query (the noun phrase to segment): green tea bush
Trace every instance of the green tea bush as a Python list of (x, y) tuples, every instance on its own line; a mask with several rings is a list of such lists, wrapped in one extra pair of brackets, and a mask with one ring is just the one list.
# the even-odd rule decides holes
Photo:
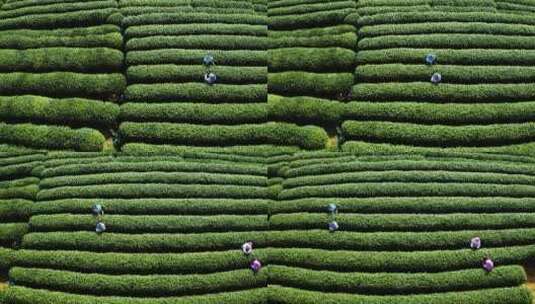
[[(206, 67), (199, 65), (139, 65), (128, 68), (126, 75), (130, 83), (149, 83), (182, 82), (204, 82), (204, 76), (206, 72)], [(231, 84), (252, 84), (267, 83), (268, 67), (248, 67), (226, 66), (215, 66), (209, 70), (216, 74), (218, 83)]]
[(354, 85), (352, 89), (352, 94), (353, 100), (372, 101), (411, 101), (440, 102), (461, 103), (470, 102), (474, 103), (506, 102), (511, 100), (518, 101), (532, 101), (535, 93), (535, 87), (528, 83), (510, 84), (476, 84), (472, 85), (452, 84), (446, 83), (435, 85), (429, 82), (414, 82), (410, 83), (382, 83), (378, 84), (366, 83)]
[(110, 126), (114, 124), (119, 114), (119, 106), (112, 103), (93, 100), (76, 98), (58, 99), (54, 99), (37, 96), (25, 95), (27, 96), (0, 97), (0, 118), (5, 121), (14, 120), (37, 122), (44, 122), (53, 124), (97, 126)]
[(334, 48), (308, 48), (300, 47), (298, 48), (290, 48), (272, 49), (268, 51), (269, 57), (269, 61), (268, 65), (270, 72), (294, 70), (316, 72), (333, 72), (350, 71), (354, 69), (355, 64), (355, 53), (350, 50), (336, 47)]
[(443, 124), (447, 125), (470, 124), (514, 123), (527, 122), (535, 120), (535, 102), (472, 104), (465, 104), (461, 103), (453, 104), (442, 104), (411, 102), (390, 102), (386, 103), (364, 102), (351, 102), (339, 106), (341, 115), (346, 119), (363, 120), (390, 121), (399, 121), (429, 124)]
[(139, 51), (131, 51), (126, 54), (126, 64), (130, 66), (148, 64), (177, 64), (181, 65), (192, 64), (202, 64), (203, 57), (207, 54), (213, 54), (217, 65), (240, 66), (266, 66), (268, 61), (268, 55), (266, 51), (240, 50), (197, 50), (175, 49), (165, 49), (163, 50)]
[(345, 121), (342, 126), (343, 132), (346, 139), (366, 139), (380, 141), (385, 141), (395, 143), (404, 143), (437, 146), (487, 146), (505, 144), (511, 144), (533, 140), (532, 136), (535, 125), (531, 123), (513, 124), (474, 125), (468, 126), (421, 125), (408, 123), (374, 122)]
[(121, 74), (85, 74), (65, 72), (52, 72), (50, 73), (41, 73), (37, 74), (27, 73), (8, 73), (0, 74), (0, 93), (3, 95), (17, 95), (32, 94), (59, 97), (100, 97), (105, 96), (118, 95), (122, 93), (126, 86), (126, 82), (125, 77)]
[[(153, 215), (149, 216), (137, 215), (133, 216), (121, 215), (111, 215), (107, 214), (105, 218), (107, 229), (114, 233), (138, 234), (141, 233), (189, 233), (193, 232), (198, 233), (211, 232), (254, 231), (269, 230), (269, 223), (264, 215), (224, 215), (202, 216), (181, 216)], [(64, 231), (92, 231), (95, 225), (95, 218), (91, 215), (73, 215), (60, 214), (56, 215), (37, 215), (32, 217), (30, 223), (33, 231), (45, 232)]]
[(327, 142), (327, 134), (323, 129), (312, 126), (305, 126), (303, 127), (290, 124), (278, 123), (252, 124), (247, 124), (235, 126), (213, 125), (206, 126), (202, 125), (159, 123), (123, 123), (120, 127), (120, 132), (127, 143), (128, 142), (137, 141), (153, 143), (167, 143), (197, 145), (214, 145), (218, 146), (231, 145), (256, 144), (267, 144), (297, 146), (307, 149), (319, 149), (324, 148)]
[(489, 35), (479, 34), (435, 34), (427, 35), (423, 34), (421, 35), (391, 35), (368, 38), (364, 38), (358, 42), (358, 48), (364, 50), (390, 48), (401, 48), (405, 47), (422, 48), (479, 48), (483, 49), (487, 48), (506, 49), (535, 49), (535, 42), (530, 36)]
[(44, 200), (74, 198), (133, 198), (140, 197), (169, 198), (173, 197), (194, 198), (273, 198), (273, 191), (265, 187), (249, 186), (219, 185), (180, 185), (158, 184), (110, 184), (106, 185), (97, 185), (73, 187), (64, 187), (49, 189), (41, 191), (37, 194), (37, 200)]
[(10, 124), (0, 123), (0, 139), (2, 142), (36, 148), (51, 149), (71, 149), (79, 151), (101, 151), (105, 140), (104, 136), (98, 131), (86, 128), (78, 129), (71, 129), (66, 127), (46, 126), (41, 126), (29, 124)]
[(182, 100), (187, 102), (210, 103), (252, 103), (265, 102), (267, 95), (267, 84), (245, 85), (239, 85), (217, 84), (210, 86), (203, 83), (162, 83), (160, 84), (137, 84), (128, 86), (124, 93), (126, 101), (131, 102), (174, 102)]
[(178, 48), (189, 49), (202, 49), (241, 50), (266, 50), (269, 46), (269, 41), (266, 37), (230, 35), (186, 35), (182, 36), (153, 36), (129, 39), (125, 46), (126, 51), (159, 49)]
[(267, 36), (267, 26), (263, 25), (231, 24), (221, 23), (198, 23), (194, 24), (179, 24), (177, 25), (171, 24), (164, 27), (160, 25), (153, 25), (131, 26), (125, 30), (125, 38), (127, 39), (161, 35), (184, 35), (207, 34), (234, 35)]
[(417, 65), (391, 64), (385, 64), (381, 65), (366, 65), (358, 66), (355, 71), (355, 79), (361, 82), (398, 82), (419, 81), (423, 82), (429, 80), (431, 75), (435, 73), (439, 73), (443, 76), (443, 81), (450, 83), (468, 84), (487, 83), (524, 83), (535, 82), (535, 68), (518, 66), (479, 66), (447, 65), (435, 65), (431, 66)]
[(200, 173), (195, 173), (191, 172), (186, 175), (182, 173), (164, 172), (153, 172), (143, 173), (139, 172), (133, 173), (126, 172), (124, 173), (114, 173), (106, 174), (106, 173), (91, 175), (58, 177), (43, 179), (39, 185), (42, 189), (67, 186), (77, 186), (122, 183), (144, 183), (181, 184), (207, 184), (234, 185), (267, 186), (267, 179), (264, 177), (249, 175), (216, 174)]
[[(83, 294), (89, 294), (100, 296), (154, 297), (187, 296), (226, 292), (238, 290), (247, 290), (264, 287), (267, 283), (267, 270), (254, 275), (247, 269), (208, 274), (176, 275), (160, 275), (146, 276), (132, 275), (114, 276), (98, 274), (87, 274), (54, 270), (21, 268), (15, 267), (10, 272), (10, 276), (20, 285)], [(95, 286), (103, 286), (96, 289)]]
[(268, 105), (264, 103), (232, 104), (214, 104), (188, 103), (166, 103), (160, 104), (126, 103), (121, 106), (119, 119), (120, 121), (141, 122), (147, 122), (151, 121), (160, 122), (192, 123), (205, 124), (229, 124), (252, 123), (266, 122), (268, 115)]
[(79, 72), (103, 72), (107, 71), (111, 72), (118, 71), (122, 68), (123, 53), (117, 50), (113, 50), (108, 48), (61, 48), (45, 48), (22, 50), (0, 50), (0, 71), (5, 72), (25, 71), (32, 72), (62, 71)]
[(292, 71), (290, 72), (270, 73), (268, 76), (268, 87), (270, 93), (285, 95), (303, 95), (323, 97), (328, 96), (334, 96), (341, 93), (350, 91), (352, 86), (354, 83), (354, 75), (351, 73), (316, 73)]

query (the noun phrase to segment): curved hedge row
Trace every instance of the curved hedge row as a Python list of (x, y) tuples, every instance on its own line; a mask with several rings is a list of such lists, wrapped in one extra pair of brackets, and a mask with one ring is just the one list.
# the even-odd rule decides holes
[(162, 83), (160, 84), (137, 84), (128, 86), (124, 92), (126, 101), (133, 102), (175, 102), (178, 100), (182, 100), (190, 102), (213, 103), (248, 103), (263, 102), (267, 97), (267, 84), (246, 85), (248, 86), (237, 85), (217, 84), (212, 86), (202, 83)]
[(429, 22), (425, 23), (393, 24), (386, 24), (361, 27), (358, 32), (359, 37), (368, 37), (386, 35), (401, 35), (424, 34), (450, 33), (483, 34), (529, 36), (535, 35), (535, 27), (530, 25), (499, 23), (473, 22)]
[(97, 185), (74, 187), (63, 187), (44, 190), (40, 191), (37, 195), (37, 200), (47, 200), (73, 198), (133, 198), (142, 197), (165, 198), (179, 197), (184, 198), (259, 198), (268, 199), (274, 197), (274, 190), (265, 187), (245, 186), (215, 185), (179, 185), (157, 184), (109, 184), (105, 185)]
[(0, 50), (0, 71), (5, 72), (25, 71), (30, 72), (64, 71), (75, 72), (93, 72), (116, 71), (120, 70), (122, 66), (123, 55), (120, 51), (107, 48), (80, 48), (78, 49), (57, 47), (59, 48), (45, 48), (22, 50)]
[(270, 300), (275, 303), (282, 304), (313, 303), (326, 303), (329, 301), (339, 304), (364, 303), (371, 304), (386, 304), (390, 303), (405, 304), (427, 303), (432, 304), (464, 303), (483, 304), (499, 304), (503, 303), (514, 304), (530, 304), (533, 298), (530, 290), (525, 287), (519, 287), (499, 288), (473, 291), (438, 293), (422, 295), (379, 296), (371, 296), (355, 295), (339, 293), (325, 293), (301, 290), (292, 288), (280, 287), (271, 287)]
[(96, 130), (84, 128), (80, 129), (71, 129), (66, 127), (48, 126), (41, 126), (29, 124), (10, 124), (0, 123), (0, 140), (5, 143), (27, 146), (28, 147), (48, 149), (73, 149), (79, 151), (101, 151), (105, 140), (104, 136)]
[(345, 107), (349, 107), (342, 104), (336, 101), (311, 97), (288, 97), (273, 95), (269, 94), (268, 97), (268, 108), (267, 115), (270, 120), (275, 121), (281, 121), (301, 123), (328, 124), (333, 124), (339, 121)]
[[(241, 214), (248, 215), (264, 215), (268, 213), (268, 206), (274, 202), (269, 200), (255, 199), (179, 199), (176, 198), (169, 199), (135, 198), (137, 199), (99, 199), (99, 201), (108, 213), (112, 214), (135, 215), (233, 215)], [(65, 200), (41, 201), (31, 208), (34, 215), (63, 213), (86, 214), (95, 203), (85, 199), (63, 199)], [(501, 204), (504, 206), (505, 211), (513, 212), (519, 208), (515, 201), (511, 202), (506, 201)], [(529, 200), (517, 200), (524, 209), (519, 210), (526, 211), (531, 210)], [(1, 202), (0, 207), (4, 206), (5, 202)]]
[(357, 52), (356, 58), (357, 64), (363, 65), (366, 64), (386, 64), (390, 63), (403, 64), (423, 64), (425, 56), (430, 53), (437, 54), (437, 61), (439, 64), (474, 65), (518, 65), (522, 66), (535, 64), (535, 51), (531, 50), (514, 50), (492, 49), (435, 49), (393, 48), (382, 50), (364, 50)]
[(356, 48), (357, 44), (357, 35), (353, 32), (348, 32), (343, 34), (331, 35), (316, 36), (306, 37), (297, 37), (285, 36), (278, 38), (271, 38), (271, 33), (269, 40), (269, 48), (272, 49), (280, 48), (301, 47), (339, 47), (343, 48), (352, 49)]
[(269, 73), (268, 78), (268, 87), (270, 93), (288, 95), (300, 95), (325, 96), (333, 96), (350, 90), (354, 83), (354, 75), (351, 73), (316, 73), (293, 71), (287, 71), (289, 72)]
[(302, 29), (288, 30), (280, 30), (274, 31), (272, 30), (268, 31), (268, 37), (273, 38), (273, 39), (290, 37), (297, 38), (307, 38), (323, 36), (333, 36), (346, 33), (356, 32), (356, 28), (354, 26), (345, 24), (340, 24), (342, 25), (337, 25), (325, 27), (315, 28)]
[(468, 66), (462, 65), (458, 66), (452, 65), (433, 65), (432, 67), (421, 65), (389, 64), (382, 64), (380, 65), (362, 65), (357, 67), (355, 71), (355, 78), (362, 82), (389, 82), (428, 81), (433, 74), (437, 72), (441, 74), (444, 82), (451, 83), (469, 84), (488, 83), (526, 83), (535, 82), (535, 67), (505, 66)]
[(301, 168), (296, 168), (290, 169), (284, 172), (284, 176), (288, 178), (309, 175), (318, 175), (334, 173), (363, 171), (414, 170), (428, 170), (432, 171), (439, 170), (467, 172), (483, 172), (504, 173), (517, 174), (534, 175), (535, 169), (529, 163), (519, 163), (521, 164), (510, 163), (490, 162), (484, 159), (474, 160), (467, 159), (464, 161), (453, 162), (446, 159), (417, 160), (411, 159), (393, 159), (380, 162), (363, 162), (355, 161), (325, 164), (319, 164), (311, 165)]
[(269, 40), (265, 37), (230, 35), (198, 35), (168, 36), (162, 35), (160, 36), (153, 36), (141, 38), (135, 38), (128, 40), (125, 46), (126, 51), (159, 49), (172, 48), (197, 49), (209, 49), (232, 50), (266, 50), (269, 46)]
[(531, 156), (535, 151), (535, 143), (530, 143), (500, 146), (486, 147), (458, 147), (448, 148), (426, 147), (422, 147), (403, 145), (382, 144), (368, 143), (357, 141), (347, 141), (342, 146), (342, 151), (360, 154), (362, 153), (367, 154), (371, 153), (380, 154), (426, 153), (446, 151), (452, 153), (468, 152), (485, 153), (503, 153), (513, 155), (522, 155)]
[[(243, 231), (257, 231), (269, 229), (269, 224), (265, 215), (225, 215), (203, 216), (181, 216), (169, 215), (155, 216), (157, 215), (148, 216), (106, 215), (105, 220), (106, 226), (109, 231), (115, 233), (187, 233), (220, 232)], [(36, 215), (32, 217), (29, 223), (33, 231), (45, 232), (64, 231), (93, 231), (95, 224), (95, 218), (90, 215), (80, 215), (59, 214), (55, 215)]]
[(107, 23), (108, 18), (113, 14), (118, 12), (117, 8), (107, 8), (103, 9), (99, 9), (61, 13), (56, 13), (32, 15), (28, 15), (0, 20), (0, 30), (17, 29), (21, 28), (42, 29), (76, 27), (93, 26)]
[(336, 47), (332, 48), (290, 48), (272, 49), (268, 50), (269, 58), (268, 68), (270, 72), (290, 70), (294, 70), (316, 72), (329, 72), (352, 71), (354, 67), (355, 53), (351, 50)]
[(310, 197), (367, 197), (390, 196), (459, 196), (484, 197), (498, 196), (511, 197), (522, 197), (535, 195), (535, 186), (519, 185), (507, 185), (491, 184), (469, 183), (449, 183), (445, 184), (437, 183), (399, 183), (365, 183), (343, 184), (323, 186), (306, 186), (282, 191), (279, 195), (279, 199), (294, 199)]
[(97, 97), (116, 95), (120, 95), (124, 90), (126, 86), (126, 82), (125, 77), (121, 74), (85, 74), (66, 72), (56, 72), (36, 74), (28, 73), (20, 73), (8, 73), (0, 74), (0, 94), (5, 95), (16, 95), (31, 94), (61, 97)]
[(146, 14), (124, 18), (122, 23), (123, 27), (129, 27), (139, 25), (146, 25), (155, 24), (159, 25), (176, 24), (209, 23), (245, 24), (256, 25), (267, 25), (267, 18), (266, 16), (251, 14), (221, 14), (199, 13), (152, 13), (150, 14)]
[[(170, 229), (164, 233), (137, 234), (125, 233), (117, 233), (109, 228), (106, 234), (95, 237), (95, 232), (91, 231), (95, 222), (87, 223), (85, 231), (61, 232), (34, 232), (24, 235), (21, 246), (26, 249), (51, 250), (76, 250), (106, 252), (138, 252), (142, 253), (171, 252), (196, 252), (230, 250), (240, 247), (244, 240), (254, 240), (256, 247), (297, 248), (306, 248), (329, 249), (378, 252), (389, 251), (436, 251), (469, 249), (470, 239), (476, 236), (481, 236), (486, 248), (499, 248), (534, 244), (535, 238), (535, 229), (479, 230), (420, 232), (352, 232), (345, 231), (343, 222), (335, 238), (328, 230), (327, 225), (329, 221), (325, 219), (321, 230), (263, 231), (269, 229), (268, 222), (265, 218), (259, 222), (226, 231), (222, 226), (220, 232), (213, 232), (172, 234)], [(252, 228), (260, 226), (260, 231), (241, 231), (242, 228)], [(285, 224), (277, 227), (287, 227)]]
[(319, 249), (293, 249), (290, 254), (286, 248), (270, 249), (262, 249), (261, 253), (267, 257), (267, 261), (272, 264), (320, 270), (340, 271), (341, 268), (345, 272), (355, 271), (362, 272), (391, 272), (395, 273), (414, 272), (434, 272), (458, 270), (481, 267), (481, 257), (486, 256), (491, 256), (496, 265), (499, 266), (522, 263), (532, 256), (535, 248), (531, 246), (518, 246), (503, 248), (488, 248), (475, 251), (470, 249), (456, 250), (416, 251), (409, 252), (391, 251), (377, 251), (361, 252), (340, 250), (336, 251)]
[(314, 12), (303, 14), (299, 14), (279, 16), (270, 16), (267, 23), (270, 29), (277, 30), (282, 30), (303, 28), (327, 26), (340, 24), (344, 23), (344, 20), (347, 15), (355, 11), (355, 8), (346, 8), (342, 9), (339, 9), (327, 11)]
[(308, 4), (310, 3), (296, 4), (291, 6), (279, 7), (270, 7), (268, 11), (268, 16), (272, 17), (277, 16), (289, 15), (296, 14), (298, 15), (311, 13), (335, 10), (351, 8), (355, 8), (357, 4), (353, 1), (349, 1), (342, 0), (338, 1), (317, 3)]
[(502, 103), (494, 104), (440, 104), (413, 102), (390, 102), (386, 103), (364, 102), (352, 102), (338, 106), (343, 109), (338, 109), (334, 106), (333, 113), (339, 112), (345, 119), (364, 120), (389, 121), (409, 122), (429, 124), (433, 123), (449, 125), (466, 124), (516, 123), (535, 121), (535, 102)]
[(122, 45), (122, 37), (119, 32), (115, 32), (104, 34), (99, 34), (84, 36), (73, 35), (75, 36), (61, 37), (60, 35), (48, 36), (48, 30), (46, 32), (28, 36), (23, 36), (15, 32), (11, 33), (0, 33), (0, 47), (8, 49), (23, 49), (59, 47), (76, 47), (80, 48), (91, 47), (106, 47), (114, 49), (121, 49)]
[[(254, 275), (249, 269), (237, 270), (210, 274), (176, 275), (153, 275), (149, 276), (129, 275), (116, 276), (97, 274), (88, 274), (35, 268), (31, 269), (15, 267), (10, 270), (10, 277), (16, 284), (28, 287), (76, 293), (88, 295), (107, 296), (144, 297), (142, 298), (199, 295), (251, 289), (265, 287), (267, 283), (267, 270)], [(512, 273), (507, 273), (511, 280)]]
[(268, 115), (268, 106), (264, 103), (228, 104), (177, 103), (153, 104), (133, 103), (126, 103), (121, 105), (119, 119), (120, 121), (141, 122), (164, 122), (214, 124), (230, 124), (251, 123), (266, 122)]
[(262, 25), (235, 24), (217, 23), (211, 23), (207, 24), (201, 23), (192, 23), (194, 24), (167, 25), (163, 27), (160, 25), (145, 25), (128, 27), (125, 31), (125, 38), (127, 39), (161, 35), (185, 35), (204, 34), (235, 35), (239, 35), (243, 36), (247, 35), (254, 36), (267, 36), (267, 30), (266, 26)]
[[(534, 254), (535, 247), (531, 245), (505, 248), (484, 248), (476, 252), (469, 249), (445, 251), (399, 252), (370, 252), (338, 251), (334, 255), (332, 250), (310, 249), (294, 249), (289, 252), (287, 248), (256, 249), (255, 256), (265, 264), (274, 264), (320, 270), (329, 270), (336, 271), (343, 268), (345, 273), (350, 271), (373, 272), (435, 272), (466, 269), (471, 268), (480, 268), (481, 256), (491, 256), (498, 266), (522, 263)], [(55, 250), (51, 251), (33, 250), (18, 250), (15, 255), (11, 250), (0, 249), (1, 261), (11, 265), (22, 267), (51, 268), (73, 271), (112, 274), (174, 274), (207, 273), (247, 268), (250, 263), (239, 250), (216, 252), (209, 252), (174, 254), (170, 253), (164, 254), (99, 253), (93, 252)]]
[(112, 0), (102, 0), (100, 1), (93, 1), (73, 3), (52, 3), (48, 5), (35, 5), (13, 9), (7, 10), (3, 9), (0, 13), (0, 19), (5, 19), (23, 16), (26, 15), (30, 15), (47, 14), (52, 13), (54, 14), (72, 12), (77, 11), (81, 11), (110, 8), (117, 7), (117, 2)]
[[(95, 239), (95, 232), (52, 232), (48, 233), (30, 233), (23, 236), (22, 247), (27, 249), (48, 250), (77, 250), (97, 252), (119, 252), (142, 253), (179, 253), (232, 250), (241, 246), (245, 240), (254, 240), (260, 246), (265, 243), (266, 233), (256, 232), (244, 232), (185, 234), (129, 234), (105, 233)], [(243, 257), (243, 253), (239, 250), (235, 250), (235, 254), (240, 256), (247, 263), (248, 259)]]
[(259, 288), (243, 291), (231, 292), (188, 297), (148, 298), (116, 297), (100, 297), (84, 295), (72, 294), (20, 287), (9, 288), (5, 295), (5, 300), (22, 304), (43, 304), (47, 303), (64, 304), (88, 304), (92, 303), (111, 304), (167, 304), (169, 303), (178, 304), (266, 304), (266, 288)]
[(262, 176), (248, 175), (219, 174), (190, 172), (186, 175), (182, 172), (148, 172), (144, 173), (138, 172), (125, 172), (121, 173), (104, 173), (92, 175), (72, 176), (66, 176), (42, 179), (39, 185), (43, 189), (66, 186), (78, 186), (104, 184), (125, 183), (151, 183), (174, 184), (219, 184), (261, 186), (267, 186), (267, 178)]
[(31, 184), (33, 185), (29, 185), (20, 187), (14, 187), (2, 189), (0, 189), (0, 199), (21, 199), (34, 200), (39, 190), (38, 186), (35, 184)]
[[(178, 82), (204, 82), (204, 76), (206, 72), (206, 67), (199, 65), (168, 65), (141, 65), (129, 67), (126, 73), (129, 83), (145, 83)], [(218, 83), (235, 84), (258, 84), (267, 82), (267, 77), (268, 67), (252, 67), (230, 66), (221, 66), (217, 65), (209, 70), (216, 74)]]
[(531, 101), (535, 95), (535, 86), (527, 83), (515, 84), (476, 84), (472, 85), (450, 84), (446, 83), (437, 85), (431, 83), (419, 82), (411, 83), (382, 83), (378, 84), (364, 83), (353, 86), (352, 91), (353, 100), (374, 101), (414, 101), (462, 103), (469, 102), (475, 103), (478, 102), (506, 102), (510, 100), (521, 101)]
[[(535, 227), (535, 215), (528, 213), (486, 213), (466, 214), (462, 213), (454, 214), (434, 214), (430, 215), (422, 214), (353, 214), (345, 212), (336, 216), (336, 219), (339, 224), (342, 231), (376, 232), (399, 231), (421, 232), (440, 231), (459, 231), (481, 229), (502, 229), (525, 228)], [(275, 230), (296, 229), (304, 230), (309, 229), (323, 229), (329, 221), (329, 214), (291, 213), (293, 214), (275, 214), (270, 217), (270, 227)], [(531, 232), (528, 230), (522, 230), (527, 235)], [(483, 238), (483, 242), (487, 245), (487, 240)], [(30, 222), (33, 225), (34, 216)], [(489, 246), (493, 241), (489, 240)]]
[(265, 176), (265, 169), (260, 165), (241, 164), (231, 163), (215, 163), (164, 161), (160, 160), (156, 161), (142, 161), (145, 159), (140, 159), (140, 162), (115, 162), (75, 164), (60, 166), (43, 170), (40, 174), (41, 178), (46, 178), (58, 176), (69, 175), (76, 176), (88, 174), (124, 172), (148, 172), (152, 171), (171, 172), (200, 172), (215, 173), (252, 175)]
[[(497, 23), (525, 24), (530, 25), (535, 25), (535, 21), (532, 17), (528, 16), (498, 13), (494, 12), (459, 12), (461, 13), (451, 12), (429, 11), (416, 14), (409, 12), (391, 13), (368, 16), (363, 16), (357, 19), (355, 26), (360, 26), (382, 24), (395, 24), (429, 22), (450, 22), (454, 21), (459, 22), (474, 22)], [(347, 23), (353, 24), (351, 21)]]
[(284, 188), (293, 188), (302, 186), (336, 184), (345, 183), (374, 182), (440, 182), (444, 183), (453, 182), (485, 183), (494, 184), (514, 184), (535, 185), (535, 176), (488, 173), (454, 172), (446, 171), (415, 171), (390, 171), (343, 173), (321, 175), (317, 176), (309, 176), (286, 179), (282, 184)]
[[(371, 198), (329, 198), (328, 203), (335, 203), (341, 212), (356, 213), (399, 213), (403, 214), (410, 213), (432, 213), (436, 214), (463, 213), (533, 212), (535, 209), (535, 200), (529, 198), (483, 197), (373, 197)], [(270, 214), (301, 212), (325, 212), (326, 206), (326, 200), (322, 198), (306, 198), (302, 199), (281, 201), (275, 201), (270, 204)], [(38, 205), (35, 212), (52, 212), (69, 212), (69, 210), (78, 210), (74, 206), (70, 209), (66, 206), (68, 202), (58, 202), (57, 205), (50, 202), (45, 205)], [(85, 206), (90, 206), (87, 202)]]
[(439, 146), (469, 146), (510, 144), (529, 141), (535, 139), (535, 124), (531, 123), (457, 126), (430, 125), (430, 126), (406, 123), (345, 121), (342, 125), (343, 133), (346, 139), (366, 139), (374, 141), (385, 141), (393, 143), (404, 143)]
[(162, 50), (140, 51), (131, 51), (126, 54), (126, 65), (161, 64), (180, 64), (184, 65), (189, 64), (201, 64), (203, 56), (204, 56), (208, 53), (212, 54), (217, 60), (217, 65), (240, 66), (266, 66), (268, 61), (268, 55), (266, 51), (240, 50), (197, 50), (175, 49), (166, 49)]
[(62, 99), (53, 99), (45, 97), (27, 95), (28, 96), (0, 97), (0, 118), (5, 121), (16, 120), (35, 122), (44, 122), (56, 124), (75, 125), (83, 125), (97, 127), (110, 126), (114, 124), (119, 114), (119, 106), (112, 103), (93, 100), (76, 98)]
[(127, 143), (121, 147), (122, 152), (132, 154), (139, 154), (143, 155), (156, 153), (161, 154), (182, 154), (187, 152), (214, 153), (232, 154), (267, 157), (277, 155), (282, 155), (294, 153), (300, 150), (300, 148), (296, 146), (265, 145), (243, 145), (224, 147), (200, 147), (169, 145), (155, 145), (139, 143)]
[(117, 275), (122, 274), (145, 274), (149, 275), (160, 274), (198, 274), (220, 272), (248, 268), (250, 260), (244, 257), (242, 252), (237, 249), (228, 251), (185, 253), (178, 254), (168, 253), (137, 254), (125, 253), (107, 253), (53, 250), (54, 251), (27, 250), (21, 249), (14, 254), (11, 250), (0, 248), (0, 263), (22, 267), (48, 268), (89, 273), (96, 273)]
[(328, 139), (326, 132), (322, 129), (317, 127), (309, 126), (302, 127), (290, 124), (278, 123), (252, 124), (244, 124), (236, 126), (214, 125), (201, 125), (181, 124), (159, 123), (132, 123), (126, 122), (120, 125), (119, 131), (126, 142), (136, 141), (158, 143), (166, 143), (183, 144), (204, 146), (209, 145), (219, 146), (247, 144), (260, 144), (295, 145), (307, 149), (320, 149), (325, 147)]
[(511, 266), (497, 267), (492, 276), (486, 275), (485, 271), (471, 269), (451, 272), (428, 273), (346, 273), (318, 271), (275, 265), (268, 266), (270, 284), (292, 287), (325, 292), (338, 292), (381, 295), (400, 294), (436, 293), (440, 292), (473, 290), (491, 288), (521, 286), (525, 280), (525, 274), (522, 268), (518, 266)]
[(401, 48), (405, 47), (422, 48), (486, 48), (509, 49), (535, 49), (535, 40), (531, 37), (521, 36), (499, 35), (467, 34), (425, 34), (421, 35), (395, 35), (381, 36), (373, 38), (364, 38), (358, 41), (358, 48), (364, 50), (388, 48)]
[(13, 199), (9, 200), (0, 200), (0, 221), (4, 222), (27, 221), (32, 213), (33, 202), (28, 200), (20, 199)]

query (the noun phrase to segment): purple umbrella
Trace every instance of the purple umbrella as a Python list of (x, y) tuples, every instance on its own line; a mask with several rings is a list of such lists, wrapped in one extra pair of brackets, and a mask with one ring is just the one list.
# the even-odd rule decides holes
[(262, 267), (262, 266), (261, 262), (257, 259), (253, 260), (250, 264), (250, 267), (255, 273), (259, 271)]
[(485, 258), (483, 261), (482, 266), (487, 272), (491, 272), (494, 268), (494, 262), (489, 258)]

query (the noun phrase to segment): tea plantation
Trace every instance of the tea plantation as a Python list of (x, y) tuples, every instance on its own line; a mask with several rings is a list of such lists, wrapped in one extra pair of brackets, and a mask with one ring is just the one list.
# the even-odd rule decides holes
[(0, 304), (469, 304), (532, 304), (535, 262), (535, 0), (0, 0)]

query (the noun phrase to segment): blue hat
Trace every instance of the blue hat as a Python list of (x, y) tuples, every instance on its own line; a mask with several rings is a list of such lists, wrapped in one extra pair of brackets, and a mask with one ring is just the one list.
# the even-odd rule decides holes
[(328, 208), (328, 212), (333, 213), (337, 212), (337, 205), (333, 203), (331, 203), (330, 205), (329, 203), (327, 210)]
[(427, 54), (425, 57), (425, 59), (426, 63), (431, 65), (436, 63), (437, 59), (437, 56), (434, 54)]
[(203, 61), (204, 65), (210, 65), (214, 64), (214, 57), (210, 54), (208, 54), (204, 56)]
[(104, 212), (103, 209), (102, 205), (98, 204), (96, 204), (92, 206), (92, 212), (94, 216), (103, 215)]

